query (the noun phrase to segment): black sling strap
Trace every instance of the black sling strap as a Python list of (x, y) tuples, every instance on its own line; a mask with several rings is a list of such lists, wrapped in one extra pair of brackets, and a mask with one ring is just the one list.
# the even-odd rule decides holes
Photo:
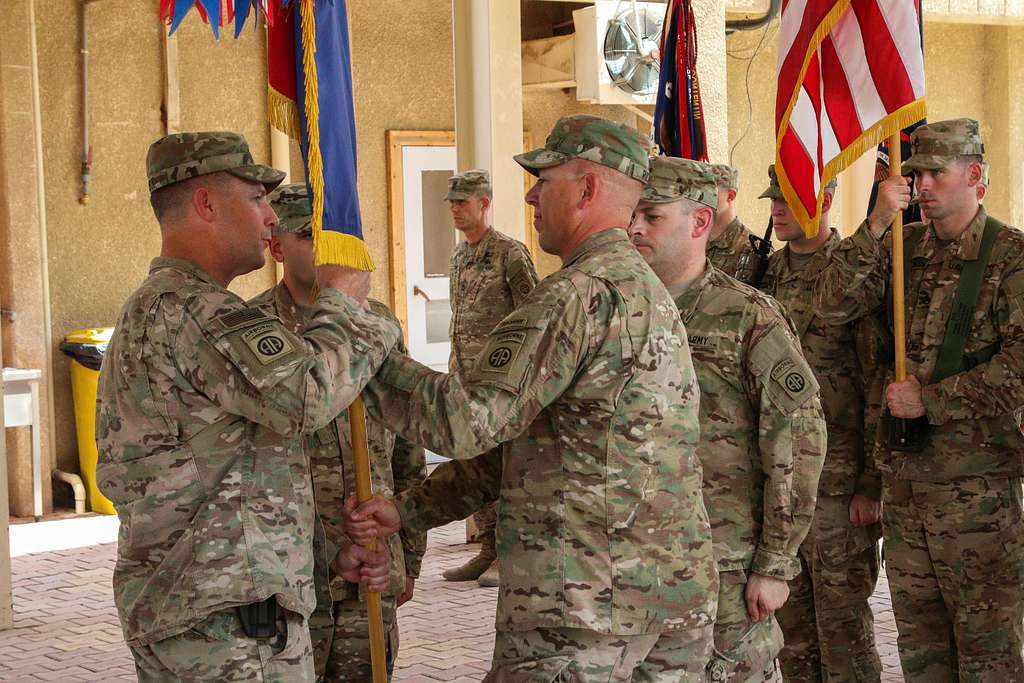
[(973, 323), (975, 310), (981, 289), (985, 271), (990, 260), (995, 240), (1002, 226), (1000, 222), (989, 215), (986, 220), (982, 239), (977, 259), (973, 261), (965, 261), (960, 275), (935, 368), (928, 383), (933, 384), (962, 371), (964, 352), (969, 334)]

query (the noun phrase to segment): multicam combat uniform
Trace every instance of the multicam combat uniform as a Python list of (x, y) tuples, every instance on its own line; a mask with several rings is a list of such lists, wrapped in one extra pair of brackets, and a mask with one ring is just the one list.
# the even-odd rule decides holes
[(490, 228), (480, 241), (473, 245), (465, 241), (459, 244), (452, 256), (450, 274), (450, 295), (453, 313), (450, 325), (452, 352), (449, 365), (450, 371), (466, 370), (472, 366), (493, 328), (524, 301), (539, 281), (531, 259), (524, 244)]
[[(116, 504), (121, 521), (114, 593), (126, 639), (140, 663), (194, 658), (189, 669), (223, 681), (230, 674), (245, 678), (260, 672), (260, 657), (245, 659), (246, 643), (233, 607), (275, 597), (288, 616), (287, 648), (275, 657), (275, 664), (295, 665), (309, 644), (305, 621), (314, 609), (313, 552), (314, 504), (308, 464), (299, 434), (320, 430), (353, 400), (399, 335), (398, 328), (368, 314), (336, 290), (325, 290), (310, 311), (311, 324), (303, 337), (291, 333), (281, 322), (250, 306), (186, 261), (155, 258), (148, 278), (126, 303), (110, 344), (98, 388), (97, 437), (100, 455), (97, 476), (104, 494)], [(206, 653), (188, 633), (190, 629), (219, 641), (239, 640), (228, 653)], [(232, 672), (201, 668), (208, 657), (231, 664)]]
[[(910, 286), (906, 293), (907, 375), (920, 379), (930, 433), (923, 453), (883, 452), (885, 551), (904, 673), (908, 682), (1024, 680), (1022, 645), (1024, 626), (1024, 547), (1021, 478), (1024, 473), (1024, 437), (1021, 426), (1024, 397), (1024, 238), (1017, 229), (1000, 225), (974, 311), (960, 372), (930, 385), (963, 265), (977, 259), (987, 215), (981, 207), (958, 239), (941, 241), (930, 224), (911, 224), (904, 229), (920, 238), (904, 253)], [(843, 322), (890, 302), (891, 234), (877, 240), (865, 223), (839, 247), (817, 293), (818, 307), (830, 321)], [(903, 167), (911, 169), (942, 169), (961, 155), (983, 153), (977, 121), (961, 119), (924, 125), (912, 134), (913, 155)]]
[[(311, 324), (301, 337), (222, 287), (192, 262), (157, 257), (146, 280), (122, 308), (100, 375), (97, 405), (98, 481), (104, 494), (116, 504), (121, 522), (113, 589), (125, 639), (134, 656), (140, 680), (235, 680), (300, 681), (313, 679), (313, 663), (306, 620), (315, 606), (312, 545), (315, 523), (312, 485), (300, 435), (322, 428), (353, 400), (401, 334), (396, 326), (367, 312), (338, 290), (326, 289), (310, 309)], [(243, 137), (229, 133), (186, 133), (169, 136), (151, 146), (148, 161), (151, 191), (191, 177), (222, 171), (274, 187), (284, 174), (254, 164)], [(235, 607), (270, 599), (280, 606), (276, 637), (248, 638)]]
[[(706, 256), (717, 269), (741, 282), (749, 284), (753, 278), (757, 264), (751, 239), (753, 235), (736, 216), (719, 236), (710, 240), (706, 247)], [(715, 178), (718, 190), (738, 190), (738, 170), (726, 164), (714, 164), (709, 167)]]
[[(397, 499), (404, 527), (419, 530), (449, 521), (500, 495), (497, 549), (502, 568), (496, 622), (498, 631), (490, 680), (557, 681), (562, 674), (588, 680), (649, 676), (651, 680), (701, 681), (709, 654), (718, 584), (708, 521), (701, 494), (701, 468), (696, 453), (699, 391), (675, 304), (620, 228), (610, 228), (592, 235), (493, 331), (471, 370), (443, 376), (394, 354), (367, 395), (367, 406), (405, 437), (460, 460), (444, 464), (419, 488)], [(592, 116), (560, 118), (544, 148), (516, 158), (532, 173), (578, 158), (612, 167), (642, 182), (649, 172), (644, 140), (637, 131)], [(503, 459), (493, 453), (466, 461), (504, 441)]]
[[(317, 673), (327, 681), (347, 681), (361, 683), (372, 678), (365, 604), (360, 598), (358, 586), (333, 573), (329, 566), (339, 549), (350, 542), (345, 534), (342, 508), (346, 499), (355, 493), (355, 476), (350, 426), (347, 410), (326, 427), (305, 438), (312, 476), (317, 514), (326, 531), (326, 545), (316, 549), (318, 580), (327, 572), (326, 598), (309, 620)], [(426, 477), (424, 450), (389, 432), (376, 420), (366, 420), (372, 485), (375, 493), (390, 496), (410, 488)], [(404, 591), (406, 577), (418, 578), (427, 535), (403, 533), (387, 539), (391, 560), (391, 584), (382, 597), (389, 672), (398, 653), (397, 596)], [(307, 307), (297, 305), (283, 282), (250, 301), (251, 305), (281, 319), (292, 332), (300, 335), (305, 331)], [(385, 304), (370, 300), (370, 310), (383, 317), (395, 320)], [(404, 346), (400, 340), (394, 348), (404, 353)]]
[[(505, 441), (504, 464), (497, 454), (439, 467), (425, 487), (398, 498), (404, 528), (422, 530), (451, 520), (500, 495), (497, 547), (502, 570), (498, 604), (495, 666), (519, 673), (512, 650), (533, 650), (525, 632), (579, 630), (579, 637), (602, 634), (630, 643), (642, 636), (649, 650), (659, 634), (677, 632), (689, 640), (706, 630), (709, 643), (717, 585), (709, 527), (700, 492), (701, 468), (696, 456), (698, 389), (675, 305), (619, 228), (591, 236), (561, 270), (544, 280), (525, 303), (496, 328), (472, 371), (439, 375), (393, 355), (367, 395), (369, 410), (380, 410), (388, 427), (448, 456), (465, 459)], [(548, 660), (532, 663), (540, 680), (551, 680), (574, 659), (571, 652), (552, 652)], [(710, 650), (704, 649), (683, 669), (678, 674), (702, 670)]]
[(814, 313), (813, 296), (815, 283), (829, 263), (841, 239), (833, 229), (830, 239), (801, 265), (795, 265), (789, 246), (771, 255), (763, 289), (781, 303), (794, 322), (805, 355), (821, 387), (821, 401), (828, 427), (828, 449), (818, 488), (818, 500), (811, 529), (800, 551), (803, 572), (790, 583), (791, 597), (777, 614), (787, 642), (779, 658), (786, 681), (862, 681), (879, 680), (882, 666), (875, 645), (872, 614), (868, 601), (876, 584), (879, 567), (877, 541), (881, 533), (879, 526), (853, 527), (848, 511), (854, 494), (880, 499), (880, 478), (869, 450), (865, 449), (865, 432), (874, 433), (874, 425), (865, 425), (865, 393), (871, 371), (866, 359), (857, 357), (858, 321), (834, 326)]
[[(448, 369), (453, 372), (470, 368), (481, 350), (490, 332), (509, 313), (522, 303), (539, 281), (527, 248), (518, 241), (491, 228), (475, 245), (463, 240), (452, 254), (450, 269), (450, 298), (452, 309), (450, 328), (451, 352)], [(490, 180), (486, 171), (474, 170), (450, 178), (446, 200), (466, 199), (473, 194), (490, 190)], [(474, 514), (483, 556), (482, 571), (494, 559), (496, 511), (494, 504), (488, 504)]]
[(750, 238), (753, 234), (737, 217), (726, 227), (722, 234), (708, 243), (706, 252), (708, 260), (719, 270), (735, 279), (745, 283), (750, 281), (753, 277), (756, 261)]
[[(700, 407), (701, 438), (697, 450), (704, 470), (703, 489), (721, 581), (714, 635), (715, 653), (707, 668), (709, 681), (759, 682), (774, 674), (774, 662), (784, 640), (775, 616), (756, 622), (749, 619), (745, 592), (750, 572), (783, 580), (793, 579), (801, 567), (796, 553), (810, 526), (824, 454), (826, 430), (817, 394), (818, 386), (783, 311), (776, 301), (722, 273), (709, 262), (697, 281), (669, 287), (689, 336), (689, 345), (701, 392)], [(716, 178), (705, 163), (667, 157), (651, 159), (651, 175), (641, 198), (648, 203), (665, 204), (688, 200), (714, 209), (717, 204)]]
[(727, 680), (760, 681), (774, 669), (774, 661), (784, 641), (775, 617), (752, 623), (747, 614), (744, 590), (750, 572), (786, 580), (794, 579), (801, 568), (796, 554), (811, 524), (826, 444), (826, 434), (816, 383), (788, 323), (776, 302), (709, 266), (703, 276), (680, 293), (673, 292), (689, 337), (689, 343), (701, 390), (701, 439), (698, 451), (704, 470), (704, 497), (711, 522), (721, 581), (715, 633), (716, 654), (709, 668), (712, 679), (719, 668), (727, 674)]

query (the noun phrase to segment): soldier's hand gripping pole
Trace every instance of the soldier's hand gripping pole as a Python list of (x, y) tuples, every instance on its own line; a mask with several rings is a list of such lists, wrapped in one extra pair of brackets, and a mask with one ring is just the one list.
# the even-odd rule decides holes
[[(349, 412), (354, 459), (357, 498), (360, 503), (368, 501), (372, 498), (372, 491), (366, 427), (365, 408), (362, 398), (358, 398), (350, 405)], [(373, 676), (372, 683), (386, 683), (388, 679), (387, 674), (386, 650), (381, 597), (380, 593), (367, 591), (367, 603), (371, 658)], [(375, 539), (367, 546), (369, 550), (375, 551), (378, 545)]]
[[(898, 210), (892, 224), (892, 280), (895, 377), (896, 382), (906, 381), (906, 352), (905, 299), (903, 212)], [(890, 422), (889, 445), (892, 450), (916, 452), (923, 450), (925, 435), (919, 420), (891, 417)], [(901, 140), (900, 131), (889, 137), (889, 175), (893, 177), (902, 175)]]

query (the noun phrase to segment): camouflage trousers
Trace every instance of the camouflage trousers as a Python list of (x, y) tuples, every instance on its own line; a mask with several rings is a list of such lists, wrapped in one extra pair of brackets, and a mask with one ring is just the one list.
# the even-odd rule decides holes
[(704, 681), (706, 664), (712, 654), (713, 628), (708, 626), (699, 629), (633, 636), (606, 635), (583, 629), (565, 628), (543, 628), (520, 632), (497, 631), (492, 667), (483, 683), (650, 683), (696, 683)]
[(729, 681), (733, 683), (760, 683), (771, 678), (774, 674), (776, 658), (783, 644), (782, 632), (774, 616), (758, 622), (751, 621), (748, 614), (745, 593), (748, 574), (742, 570), (719, 572), (720, 584), (717, 618), (714, 627), (714, 651), (707, 669), (707, 681)]
[[(310, 631), (313, 643), (315, 668), (319, 680), (332, 683), (346, 682), (365, 683), (372, 680), (372, 668), (366, 604), (357, 598), (350, 598), (334, 602), (331, 610), (316, 611), (310, 619)], [(396, 600), (395, 596), (383, 596), (382, 604), (386, 652), (386, 661), (389, 680), (398, 654), (399, 640)]]
[(236, 608), (213, 613), (186, 632), (146, 645), (130, 645), (140, 683), (161, 682), (256, 681), (270, 683), (301, 683), (315, 681), (314, 664), (309, 632), (306, 621), (302, 615), (281, 609), (279, 613), (276, 636), (265, 639), (252, 639), (244, 632)]
[(969, 478), (947, 483), (914, 482), (887, 477), (884, 481), (885, 558), (897, 628), (899, 653), (906, 682), (912, 683), (1024, 681), (1024, 633), (1024, 510), (1020, 478), (1000, 479)]
[(849, 521), (849, 504), (852, 496), (820, 496), (817, 503), (811, 530), (800, 550), (801, 573), (789, 583), (791, 594), (785, 605), (776, 612), (786, 641), (779, 658), (784, 680), (799, 683), (880, 681), (881, 663), (875, 643), (873, 617), (869, 602), (876, 585), (879, 571), (877, 540), (880, 534), (877, 525), (864, 528), (853, 527)]

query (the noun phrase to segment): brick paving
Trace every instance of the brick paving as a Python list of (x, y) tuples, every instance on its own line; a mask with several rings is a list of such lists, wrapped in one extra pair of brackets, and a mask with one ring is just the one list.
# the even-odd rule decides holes
[[(113, 604), (110, 584), (115, 552), (113, 543), (72, 550), (32, 554), (12, 559), (15, 629), (0, 632), (0, 681), (60, 681), (68, 683), (135, 681), (131, 657), (124, 645)], [(430, 534), (428, 553), (414, 599), (400, 610), (401, 648), (394, 680), (406, 683), (473, 683), (483, 679), (494, 643), (493, 620), (496, 589), (482, 589), (474, 583), (454, 584), (441, 580), (441, 571), (464, 562), (475, 553), (476, 546), (461, 544), (462, 524), (452, 524)], [(902, 681), (896, 649), (896, 634), (887, 586), (883, 579), (871, 601), (876, 615), (876, 635), (885, 670), (882, 678), (886, 683)]]

